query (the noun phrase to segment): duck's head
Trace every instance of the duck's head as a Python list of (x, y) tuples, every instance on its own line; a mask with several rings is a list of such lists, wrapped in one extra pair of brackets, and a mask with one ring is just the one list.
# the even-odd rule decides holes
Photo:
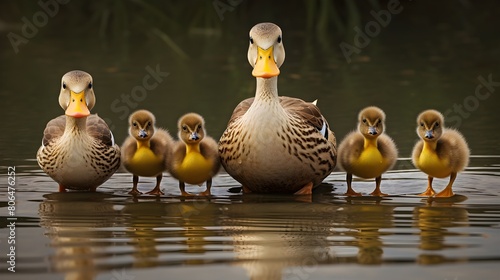
[(181, 117), (178, 122), (178, 128), (179, 132), (178, 135), (181, 140), (187, 144), (195, 144), (199, 142), (204, 138), (205, 134), (205, 126), (203, 117), (198, 114), (194, 113), (188, 113)]
[(95, 97), (93, 89), (93, 83), (92, 76), (84, 71), (75, 70), (67, 73), (62, 77), (61, 85), (61, 89), (59, 97), (59, 104), (65, 111), (65, 115), (76, 118), (86, 117), (86, 116), (90, 115), (90, 110), (95, 106)]
[(426, 141), (432, 141), (430, 142), (436, 141), (440, 138), (443, 132), (444, 120), (443, 115), (439, 112), (435, 110), (426, 110), (419, 114), (417, 118), (417, 133), (419, 137)]
[(149, 111), (145, 110), (139, 110), (130, 115), (129, 120), (129, 134), (136, 139), (140, 141), (146, 141), (150, 139), (154, 135), (155, 129), (155, 118), (153, 114)]
[(285, 57), (285, 53), (282, 38), (282, 33), (280, 28), (276, 25), (272, 23), (259, 23), (253, 27), (250, 31), (248, 57), (248, 61), (253, 68), (252, 75), (256, 77), (267, 78), (278, 76), (280, 72), (279, 67), (283, 64)]
[(376, 138), (383, 133), (385, 124), (385, 113), (379, 108), (374, 106), (370, 106), (365, 108), (361, 110), (358, 116), (359, 123), (358, 126), (358, 130), (362, 133), (365, 138)]

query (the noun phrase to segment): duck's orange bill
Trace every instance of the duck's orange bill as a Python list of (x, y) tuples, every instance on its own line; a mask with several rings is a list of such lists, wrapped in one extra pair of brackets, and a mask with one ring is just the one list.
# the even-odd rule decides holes
[(273, 52), (273, 45), (271, 47), (265, 50), (259, 47), (258, 48), (257, 60), (253, 69), (252, 74), (255, 77), (269, 78), (280, 75), (280, 71), (275, 62)]
[(84, 91), (77, 93), (71, 91), (70, 96), (70, 103), (65, 112), (66, 115), (72, 117), (78, 118), (85, 117), (90, 115), (90, 112), (87, 106)]

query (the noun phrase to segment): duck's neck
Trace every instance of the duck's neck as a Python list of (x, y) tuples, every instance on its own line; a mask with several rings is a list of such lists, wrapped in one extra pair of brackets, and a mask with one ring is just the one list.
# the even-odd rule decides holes
[(423, 149), (432, 150), (430, 151), (435, 151), (437, 147), (437, 141), (424, 141), (424, 144)]
[(370, 138), (364, 137), (364, 149), (373, 148), (375, 148), (379, 147), (377, 145), (377, 140), (376, 136), (375, 138)]
[(144, 148), (148, 148), (149, 150), (150, 146), (150, 140), (138, 140), (136, 141), (137, 145), (137, 149)]
[(66, 133), (76, 133), (74, 132), (81, 133), (86, 133), (87, 125), (86, 127), (87, 121), (87, 117), (76, 118), (68, 116), (66, 116), (65, 134)]
[(276, 77), (267, 78), (263, 78), (257, 77), (256, 80), (257, 82), (255, 100), (257, 102), (278, 102), (278, 93), (277, 82), (278, 76), (274, 76)]
[(193, 152), (196, 153), (200, 153), (201, 151), (200, 152), (200, 147), (199, 143), (195, 143), (197, 144), (186, 144), (186, 154), (193, 153)]

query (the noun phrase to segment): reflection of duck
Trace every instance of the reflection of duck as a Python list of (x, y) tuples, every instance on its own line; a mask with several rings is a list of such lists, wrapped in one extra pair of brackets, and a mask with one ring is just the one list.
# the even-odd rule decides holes
[(370, 194), (375, 196), (386, 195), (380, 191), (381, 176), (384, 172), (391, 168), (395, 163), (397, 159), (397, 149), (392, 139), (384, 133), (385, 125), (385, 113), (377, 107), (372, 106), (363, 109), (358, 116), (358, 131), (354, 131), (348, 134), (342, 141), (339, 146), (339, 153), (338, 155), (340, 166), (346, 171), (347, 189), (346, 195), (361, 195), (352, 189), (352, 174), (364, 178), (375, 178), (376, 182), (376, 189)]
[(113, 238), (113, 231), (98, 231), (96, 228), (111, 227), (115, 222), (117, 211), (113, 209), (113, 204), (103, 201), (110, 196), (99, 193), (69, 193), (62, 196), (59, 192), (53, 194), (45, 195), (46, 200), (41, 203), (39, 207), (40, 225), (47, 230), (45, 234), (51, 239), (50, 245), (55, 249), (55, 255), (50, 257), (51, 265), (56, 271), (66, 273), (65, 279), (94, 279), (100, 266), (99, 257), (106, 253), (106, 248), (102, 243), (95, 240), (100, 239)]
[(281, 29), (277, 25), (270, 23), (261, 23), (254, 26), (250, 31), (250, 43), (248, 53), (248, 61), (254, 68), (252, 74), (256, 77), (257, 85), (255, 98), (243, 100), (234, 110), (227, 127), (219, 141), (219, 151), (222, 163), (228, 173), (243, 185), (243, 192), (285, 193), (310, 194), (313, 187), (319, 185), (324, 178), (329, 175), (336, 165), (336, 140), (325, 119), (321, 114), (317, 106), (299, 99), (288, 97), (278, 97), (277, 78), (280, 72), (279, 68), (284, 61), (285, 53), (282, 41)]
[(167, 156), (170, 152), (171, 147), (173, 143), (173, 139), (167, 131), (160, 128), (155, 128), (155, 118), (153, 114), (146, 110), (138, 110), (129, 117), (129, 135), (122, 145), (122, 161), (125, 168), (133, 174), (133, 188), (129, 193), (133, 195), (142, 194), (137, 189), (139, 176), (156, 177), (157, 181), (155, 188), (147, 193), (149, 194), (160, 195), (164, 193), (160, 190), (160, 185), (166, 166)]
[(179, 187), (182, 195), (185, 196), (191, 195), (185, 191), (185, 183), (198, 185), (206, 182), (206, 190), (200, 195), (210, 195), (210, 190), (212, 182), (212, 177), (216, 175), (220, 168), (220, 164), (218, 152), (217, 143), (214, 139), (207, 135), (205, 129), (205, 123), (203, 117), (195, 113), (188, 113), (181, 117), (178, 122), (178, 134), (179, 140), (175, 143), (169, 163), (168, 169), (172, 176), (179, 180)]
[[(172, 246), (179, 256), (183, 254), (192, 254), (194, 255), (182, 258), (183, 264), (199, 264), (204, 262), (202, 255), (207, 251), (206, 247), (210, 242), (206, 237), (215, 235), (213, 230), (207, 228), (215, 226), (215, 219), (217, 216), (218, 206), (207, 201), (193, 201), (165, 203), (158, 201), (148, 201), (135, 203), (126, 204), (122, 211), (123, 223), (126, 228), (125, 234), (130, 238), (129, 244), (133, 245), (135, 249), (133, 254), (135, 258), (133, 263), (133, 267), (150, 267), (162, 265), (162, 261), (167, 262), (172, 261), (161, 257), (162, 254), (167, 254), (172, 253)], [(175, 262), (180, 261), (176, 258)]]
[(457, 130), (444, 128), (444, 118), (442, 114), (435, 110), (426, 110), (417, 117), (417, 133), (421, 139), (413, 148), (412, 157), (413, 164), (428, 175), (428, 185), (426, 191), (421, 194), (423, 196), (431, 196), (435, 194), (432, 185), (433, 177), (442, 178), (450, 176), (450, 180), (447, 186), (442, 191), (435, 195), (437, 197), (448, 197), (453, 196), (452, 185), (456, 177), (458, 172), (462, 171), (468, 164), (470, 151), (464, 138)]
[(65, 111), (65, 115), (57, 117), (48, 123), (44, 131), (44, 135), (41, 146), (37, 153), (37, 158), (40, 168), (59, 184), (59, 192), (68, 189), (95, 191), (96, 188), (110, 178), (120, 165), (120, 149), (114, 142), (113, 135), (105, 122), (96, 115), (91, 115), (90, 111), (95, 105), (95, 97), (93, 89), (92, 77), (88, 73), (76, 70), (66, 73), (62, 78), (62, 84), (59, 97), (59, 104)]
[(356, 245), (359, 249), (357, 256), (357, 262), (361, 264), (380, 264), (383, 260), (383, 243), (379, 236), (384, 235), (379, 229), (389, 228), (393, 227), (393, 208), (395, 207), (381, 204), (375, 204), (359, 203), (352, 201), (350, 205), (346, 206), (342, 212), (346, 219), (345, 226), (355, 231), (347, 234), (353, 236), (356, 241)]
[[(291, 202), (255, 203), (248, 202), (243, 204), (231, 204), (224, 207), (222, 223), (224, 227), (224, 232), (232, 237), (234, 250), (238, 264), (246, 269), (251, 279), (282, 279), (289, 275), (306, 274), (310, 267), (331, 261), (333, 257), (327, 237), (333, 224), (331, 218), (331, 212), (335, 206), (327, 206), (315, 204)], [(272, 213), (285, 213), (290, 213), (290, 216), (276, 215)], [(324, 209), (324, 213), (320, 214), (320, 209)], [(314, 216), (309, 215), (314, 212)]]
[[(447, 229), (454, 227), (462, 227), (468, 220), (468, 212), (465, 208), (459, 207), (452, 207), (451, 203), (445, 204), (441, 203), (431, 207), (430, 205), (414, 208), (414, 218), (415, 224), (420, 230), (420, 243), (419, 248), (423, 250), (432, 251), (439, 251), (448, 248), (460, 247), (464, 245), (445, 243), (445, 238), (448, 236), (452, 236), (456, 235)], [(445, 257), (437, 254), (438, 253), (424, 253), (419, 256), (418, 261), (421, 263), (430, 264), (434, 264), (445, 261)]]

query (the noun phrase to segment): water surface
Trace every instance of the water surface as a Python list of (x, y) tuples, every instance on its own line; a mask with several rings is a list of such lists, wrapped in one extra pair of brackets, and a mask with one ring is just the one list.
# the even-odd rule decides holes
[[(468, 2), (442, 1), (432, 4), (419, 1), (401, 2), (404, 8), (374, 39), (348, 62), (338, 46), (342, 42), (353, 43), (355, 26), (362, 27), (373, 18), (369, 11), (384, 9), (387, 3), (374, 1), (357, 7), (342, 1), (294, 2), (286, 14), (277, 0), (262, 10), (263, 1), (244, 1), (220, 20), (210, 1), (205, 5), (177, 4), (161, 1), (139, 1), (93, 4), (75, 0), (67, 4), (15, 54), (6, 36), (10, 32), (21, 33), (22, 17), (29, 18), (41, 8), (35, 3), (2, 2), (0, 14), (0, 87), (2, 130), (0, 137), (0, 217), (0, 273), (4, 279), (159, 279), (362, 279), (495, 279), (500, 271), (500, 204), (499, 87), (495, 84), (478, 99), (476, 90), (484, 80), (500, 81), (498, 28), (497, 1)], [(213, 197), (207, 198), (181, 198), (175, 180), (165, 174), (162, 184), (165, 195), (159, 198), (144, 196), (134, 198), (126, 194), (131, 187), (131, 175), (120, 171), (94, 193), (57, 193), (57, 185), (38, 168), (35, 158), (45, 124), (63, 112), (57, 101), (62, 74), (74, 69), (81, 69), (93, 74), (97, 102), (94, 111), (107, 120), (120, 144), (127, 134), (126, 118), (134, 109), (145, 108), (155, 113), (159, 125), (175, 134), (177, 118), (186, 112), (195, 111), (205, 116), (209, 135), (219, 138), (234, 107), (243, 99), (254, 95), (256, 85), (246, 58), (248, 30), (259, 21), (273, 21), (281, 26), (287, 56), (278, 81), (279, 94), (319, 101), (319, 106), (339, 139), (355, 128), (358, 111), (368, 105), (377, 105), (387, 113), (387, 130), (398, 146), (400, 157), (394, 169), (383, 176), (382, 190), (391, 195), (381, 198), (369, 197), (375, 182), (356, 180), (353, 188), (366, 194), (359, 198), (345, 197), (345, 174), (336, 169), (310, 197), (245, 195), (227, 191), (240, 186), (223, 171), (214, 179)], [(459, 129), (468, 140), (472, 155), (469, 167), (459, 175), (454, 186), (455, 198), (432, 200), (416, 196), (427, 184), (426, 175), (414, 169), (408, 158), (417, 138), (415, 117), (428, 107), (447, 113), (448, 125)], [(8, 200), (6, 185), (8, 166), (16, 166), (16, 274), (7, 272)], [(168, 74), (143, 97), (127, 102), (134, 88), (140, 86), (149, 69), (157, 69)], [(141, 177), (140, 190), (147, 191), (153, 187), (154, 179)], [(436, 189), (443, 189), (448, 180), (435, 180)], [(176, 45), (166, 43), (163, 31)], [(189, 186), (190, 192), (202, 191), (195, 186)]]

